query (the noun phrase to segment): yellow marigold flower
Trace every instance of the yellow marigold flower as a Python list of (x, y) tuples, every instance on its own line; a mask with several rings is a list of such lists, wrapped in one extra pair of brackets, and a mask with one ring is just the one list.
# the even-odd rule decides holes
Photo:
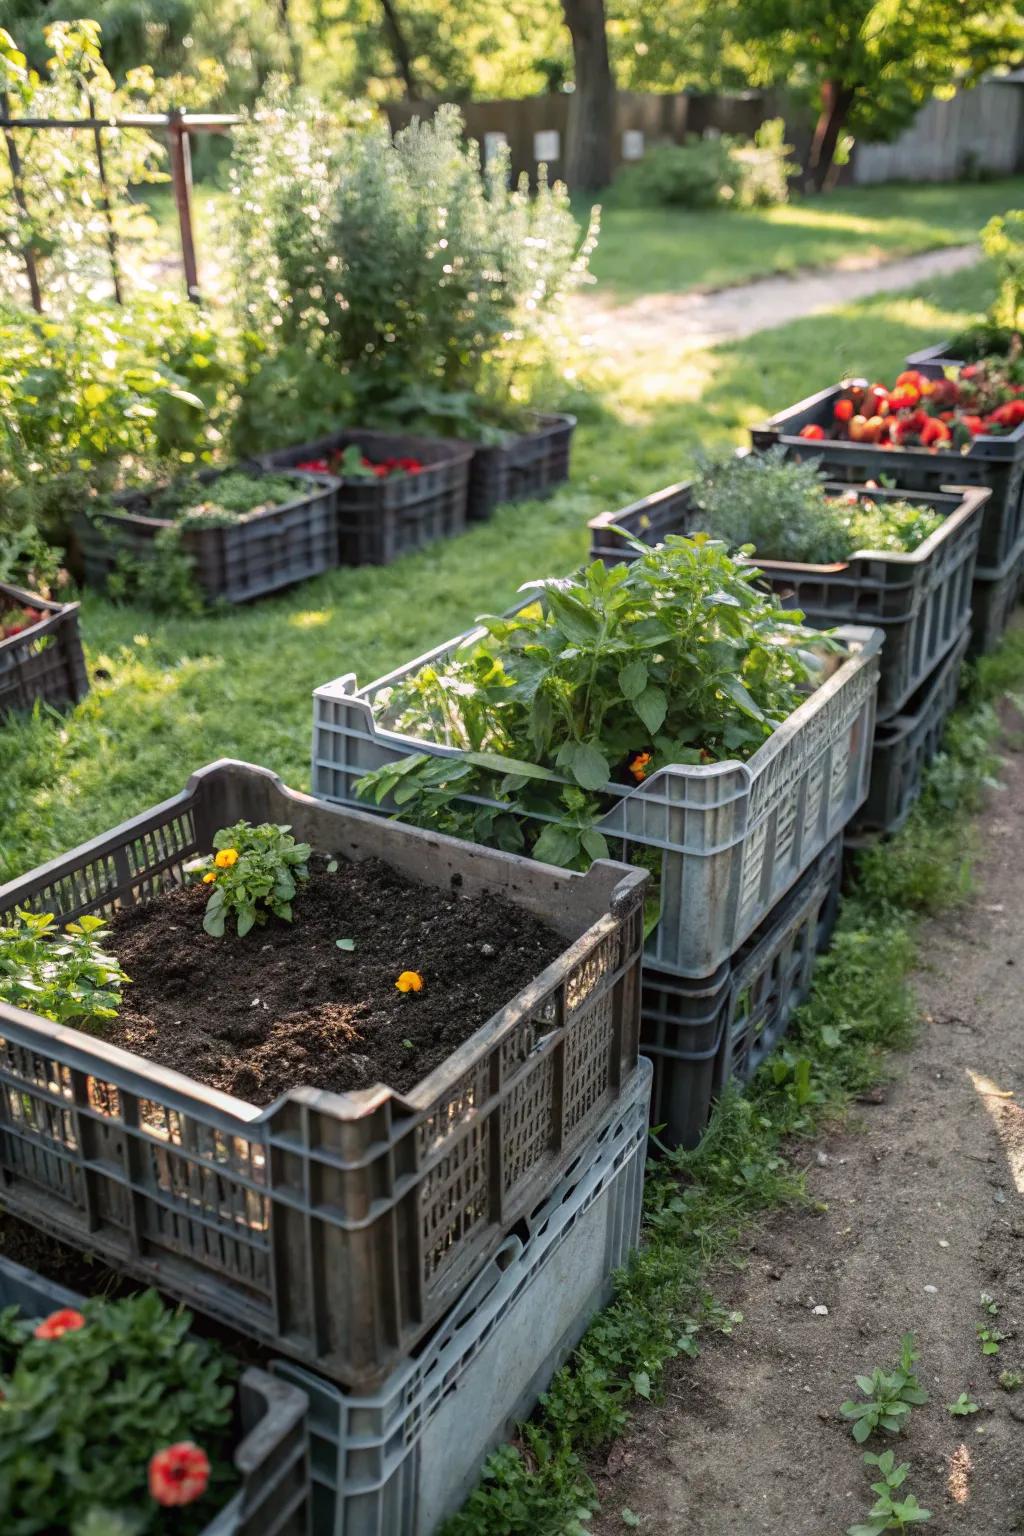
[(402, 971), (395, 984), (396, 988), (403, 993), (422, 991), (424, 986), (423, 978), (417, 971)]
[(215, 871), (211, 870), (203, 875), (203, 882), (208, 884), (216, 881), (217, 876)]
[(237, 863), (239, 856), (238, 852), (234, 847), (217, 852), (214, 862), (218, 868), (229, 868)]

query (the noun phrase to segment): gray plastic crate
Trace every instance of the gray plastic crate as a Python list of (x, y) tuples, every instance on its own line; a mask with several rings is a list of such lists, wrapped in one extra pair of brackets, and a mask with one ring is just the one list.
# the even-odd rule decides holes
[(911, 699), (904, 712), (877, 728), (868, 798), (850, 824), (848, 836), (851, 843), (898, 831), (905, 823), (922, 790), (925, 771), (941, 747), (947, 718), (957, 703), (961, 670), (971, 638), (970, 626), (966, 626), (953, 650)]
[(554, 1373), (579, 1340), (592, 1316), (611, 1299), (613, 1272), (622, 1267), (639, 1237), (651, 1080), (650, 1063), (642, 1062), (628, 1096), (606, 1121), (596, 1141), (477, 1276), (474, 1284), (425, 1345), (374, 1396), (347, 1394), (288, 1362), (275, 1363), (274, 1370), (309, 1396), (315, 1536), (432, 1536), (442, 1521), (457, 1510), (475, 1487), (486, 1455), (513, 1434), (516, 1423), (529, 1415)]
[(238, 818), (291, 825), (297, 838), (344, 859), (379, 858), (410, 879), (445, 892), (497, 893), (545, 920), (565, 937), (565, 952), (415, 1088), (400, 1096), (384, 1085), (341, 1095), (297, 1086), (263, 1110), (90, 1036), (0, 1003), (0, 1207), (143, 1278), (271, 1347), (351, 1385), (379, 1382), (458, 1298), (470, 1278), (590, 1139), (635, 1072), (638, 1048), (644, 873), (602, 861), (583, 876), (336, 807), (289, 790), (267, 770), (223, 760), (194, 774), (184, 792), (0, 890), (0, 921), (17, 906), (55, 913), (63, 921), (145, 899), (181, 878), (182, 865)]
[[(230, 525), (183, 528), (180, 532), (180, 549), (191, 561), (195, 580), (207, 600), (239, 603), (254, 599), (326, 572), (339, 563), (334, 503), (336, 483), (332, 477), (293, 472), (305, 489), (290, 503), (245, 516)], [(171, 520), (148, 514), (152, 496), (142, 491), (118, 495), (119, 513), (91, 508), (75, 517), (75, 532), (88, 584), (104, 587), (122, 556), (143, 562), (153, 559), (156, 538), (175, 526)], [(203, 484), (214, 481), (227, 470), (203, 472), (198, 478)], [(258, 466), (243, 465), (247, 473), (258, 473)]]
[(941, 377), (946, 367), (961, 368), (965, 361), (950, 354), (950, 341), (948, 340), (922, 349), (907, 356), (905, 364), (906, 369), (916, 369), (929, 377)]
[[(823, 566), (771, 559), (769, 551), (755, 553), (752, 560), (770, 587), (790, 606), (802, 610), (809, 625), (825, 629), (841, 623), (880, 625), (884, 632), (877, 708), (879, 721), (895, 715), (956, 643), (970, 612), (973, 576), (985, 505), (991, 493), (986, 489), (948, 486), (942, 492), (918, 493), (912, 498), (945, 515), (943, 525), (911, 553), (857, 551), (846, 561)], [(617, 512), (606, 512), (591, 521), (591, 558), (610, 564), (635, 558), (636, 552), (616, 527), (653, 546), (670, 534), (689, 534), (699, 520), (694, 487), (680, 483)], [(903, 490), (880, 489), (869, 492), (875, 502), (905, 498)], [(861, 488), (829, 482), (825, 488), (837, 495)]]
[(490, 445), (475, 445), (470, 473), (468, 515), (472, 521), (487, 519), (498, 504), (542, 498), (569, 479), (571, 446), (577, 418), (567, 414), (538, 415), (536, 429), (515, 436), (508, 442)]
[(89, 692), (89, 683), (79, 629), (79, 603), (55, 603), (20, 588), (0, 583), (0, 613), (9, 605), (34, 608), (43, 615), (39, 622), (18, 634), (0, 642), (0, 720), (5, 714), (31, 709), (37, 700), (56, 708), (76, 703)]
[[(310, 1528), (310, 1483), (307, 1436), (307, 1399), (303, 1389), (250, 1366), (240, 1375), (237, 1407), (242, 1436), (232, 1458), (243, 1485), (203, 1529), (202, 1536), (307, 1536)], [(16, 1305), (27, 1318), (39, 1318), (64, 1307), (82, 1308), (82, 1296), (0, 1256), (0, 1308)]]
[(967, 452), (929, 450), (921, 447), (886, 449), (870, 444), (831, 440), (809, 440), (798, 436), (803, 426), (814, 423), (830, 428), (834, 405), (845, 386), (836, 384), (773, 416), (766, 425), (751, 430), (752, 443), (759, 451), (780, 443), (789, 455), (818, 460), (835, 479), (854, 484), (889, 479), (905, 493), (940, 491), (946, 485), (989, 487), (993, 495), (985, 507), (977, 557), (976, 579), (992, 578), (1024, 536), (1024, 424), (1006, 436), (975, 436)]
[(414, 473), (378, 479), (332, 477), (338, 532), (338, 559), (343, 565), (388, 564), (401, 555), (463, 532), (465, 527), (473, 447), (457, 441), (396, 435), (354, 428), (339, 430), (307, 443), (260, 456), (259, 462), (269, 469), (280, 469), (331, 456), (355, 445), (376, 462), (404, 456), (418, 459), (424, 468)]
[(815, 959), (830, 937), (837, 911), (842, 867), (842, 837), (835, 839), (738, 953), (705, 981), (690, 981), (644, 966), (640, 1050), (654, 1062), (654, 1081), (651, 1116), (660, 1142), (669, 1147), (693, 1147), (702, 1135), (714, 1100), (728, 1078), (746, 1083), (786, 1032), (794, 1012), (809, 993)]
[(987, 654), (998, 646), (1009, 624), (1024, 587), (1024, 538), (1012, 553), (1002, 568), (993, 575), (975, 580), (972, 596), (972, 625), (971, 650), (973, 654)]
[[(818, 854), (841, 832), (867, 793), (882, 633), (878, 630), (843, 625), (835, 632), (850, 654), (746, 762), (667, 766), (636, 786), (607, 785), (609, 808), (597, 825), (625, 861), (639, 848), (661, 850), (660, 918), (645, 947), (645, 963), (690, 978), (707, 978), (741, 946)], [(377, 698), (381, 691), (484, 634), (475, 628), (360, 690), (352, 673), (315, 690), (312, 772), (313, 793), (336, 804), (361, 805), (353, 786), (367, 771), (422, 753), (459, 760), (462, 751), (442, 742), (409, 737), (391, 729)], [(401, 813), (386, 799), (378, 810)], [(522, 599), (522, 606), (536, 600), (532, 592)]]

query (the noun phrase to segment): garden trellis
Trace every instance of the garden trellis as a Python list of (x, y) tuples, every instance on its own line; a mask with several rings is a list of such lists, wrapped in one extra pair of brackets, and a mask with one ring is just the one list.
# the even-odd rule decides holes
[[(240, 119), (234, 114), (189, 114), (185, 109), (173, 108), (168, 113), (137, 113), (102, 119), (95, 112), (90, 99), (86, 116), (70, 118), (11, 116), (7, 92), (0, 95), (0, 128), (3, 132), (15, 201), (23, 218), (29, 219), (17, 134), (29, 131), (86, 131), (94, 136), (97, 166), (107, 227), (107, 247), (115, 299), (122, 302), (121, 277), (116, 228), (110, 215), (109, 192), (103, 149), (103, 132), (135, 129), (165, 134), (179, 230), (186, 289), (191, 300), (199, 300), (198, 268), (192, 212), (191, 135), (227, 133)], [(32, 306), (40, 314), (43, 308), (41, 283), (34, 248), (30, 241), (21, 248)]]

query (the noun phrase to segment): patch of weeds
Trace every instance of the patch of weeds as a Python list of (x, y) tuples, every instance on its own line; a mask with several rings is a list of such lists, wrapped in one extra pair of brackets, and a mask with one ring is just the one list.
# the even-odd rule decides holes
[(877, 1496), (877, 1501), (869, 1512), (867, 1519), (848, 1528), (847, 1536), (879, 1536), (888, 1531), (904, 1531), (912, 1525), (927, 1522), (933, 1517), (930, 1511), (920, 1506), (915, 1496), (909, 1493), (898, 1499), (894, 1495), (902, 1488), (910, 1469), (908, 1463), (895, 1464), (895, 1454), (890, 1450), (878, 1455), (866, 1453), (864, 1458), (866, 1465), (876, 1467), (880, 1474), (880, 1481), (871, 1484), (871, 1489)]
[[(743, 1233), (763, 1210), (806, 1201), (798, 1144), (880, 1078), (888, 1051), (909, 1044), (919, 1015), (908, 981), (915, 959), (914, 924), (919, 917), (960, 903), (970, 891), (970, 843), (965, 848), (964, 817), (976, 808), (998, 769), (996, 698), (1024, 684), (1024, 632), (1016, 632), (969, 673), (966, 702), (949, 723), (944, 747), (904, 833), (858, 856), (852, 892), (845, 898), (829, 952), (817, 962), (811, 996), (794, 1018), (785, 1040), (744, 1092), (727, 1087), (696, 1150), (670, 1152), (647, 1167), (644, 1246), (617, 1280), (615, 1301), (592, 1325), (572, 1361), (559, 1372), (517, 1442), (490, 1457), (483, 1480), (462, 1511), (443, 1526), (443, 1536), (585, 1536), (598, 1501), (584, 1462), (624, 1430), (637, 1400), (656, 1398), (668, 1362), (700, 1352), (700, 1335), (718, 1324), (704, 1278), (712, 1266), (734, 1252)], [(896, 1498), (907, 1472), (886, 1455), (868, 1462), (881, 1472), (877, 1504), (850, 1536), (878, 1536), (929, 1520), (912, 1495)], [(904, 1420), (913, 1404), (906, 1391), (918, 1393), (911, 1360), (884, 1376), (902, 1376), (894, 1421)]]
[(1000, 1387), (1005, 1391), (1009, 1393), (1015, 1392), (1024, 1386), (1024, 1372), (1012, 1369), (1004, 1369), (999, 1375), (998, 1380)]
[(928, 1394), (920, 1385), (913, 1366), (919, 1358), (913, 1333), (907, 1333), (902, 1336), (899, 1365), (888, 1371), (875, 1366), (870, 1375), (860, 1375), (855, 1380), (866, 1401), (860, 1402), (848, 1400), (842, 1404), (840, 1410), (844, 1417), (852, 1420), (852, 1434), (856, 1443), (862, 1443), (879, 1429), (895, 1434), (907, 1427), (912, 1408), (928, 1402)]

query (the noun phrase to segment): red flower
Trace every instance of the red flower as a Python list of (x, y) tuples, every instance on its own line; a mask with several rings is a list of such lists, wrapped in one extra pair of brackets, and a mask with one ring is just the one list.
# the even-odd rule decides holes
[(148, 1470), (148, 1483), (151, 1496), (160, 1506), (171, 1507), (187, 1505), (201, 1497), (207, 1488), (210, 1472), (210, 1464), (206, 1453), (192, 1442), (179, 1442), (156, 1452), (150, 1459)]
[(329, 472), (330, 466), (326, 459), (321, 458), (304, 461), (297, 463), (295, 467), (300, 471), (319, 473), (325, 473)]
[(843, 422), (848, 422), (854, 414), (854, 407), (853, 402), (849, 399), (839, 399), (834, 406), (834, 416), (836, 420)]
[(890, 409), (894, 411), (911, 408), (917, 405), (921, 397), (921, 391), (914, 385), (905, 385), (893, 390), (889, 396)]
[(826, 434), (823, 427), (818, 424), (813, 423), (809, 423), (801, 429), (799, 435), (803, 438), (814, 440), (823, 440)]
[(979, 435), (985, 433), (985, 424), (981, 417), (973, 414), (962, 416), (962, 425), (973, 435)]
[(34, 1336), (39, 1339), (50, 1340), (60, 1338), (66, 1333), (77, 1330), (85, 1326), (85, 1317), (78, 1311), (71, 1308), (65, 1308), (53, 1312), (34, 1329)]

